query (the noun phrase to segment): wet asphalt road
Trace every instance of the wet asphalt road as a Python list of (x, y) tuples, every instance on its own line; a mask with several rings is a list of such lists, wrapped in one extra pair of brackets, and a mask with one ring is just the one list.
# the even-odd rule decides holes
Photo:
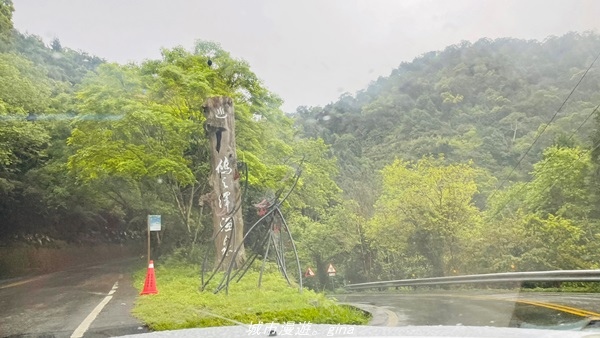
[[(112, 262), (102, 265), (71, 270), (25, 279), (0, 281), (0, 337), (70, 337), (86, 318), (107, 296), (117, 282), (113, 296), (90, 324), (83, 337), (108, 337), (147, 332), (141, 323), (129, 314), (139, 291), (132, 286), (131, 274), (135, 269), (146, 266), (146, 260), (137, 258)], [(432, 290), (426, 291), (375, 293), (357, 293), (334, 296), (342, 302), (373, 306), (388, 319), (378, 325), (396, 326), (417, 325), (483, 326), (561, 329), (580, 329), (591, 315), (600, 317), (600, 294), (523, 292), (519, 290), (508, 291), (478, 290)]]
[(586, 293), (541, 293), (537, 292), (472, 290), (462, 291), (436, 290), (432, 291), (418, 291), (407, 293), (361, 293), (335, 296), (340, 301), (350, 303), (371, 305), (382, 307), (390, 318), (385, 325), (392, 326), (419, 325), (449, 325), (536, 328), (557, 329), (578, 329), (584, 326), (590, 317), (600, 317), (600, 294)]
[(0, 337), (70, 337), (86, 318), (106, 297), (115, 284), (118, 283), (112, 297), (84, 333), (83, 337), (105, 337), (147, 332), (141, 323), (130, 314), (135, 298), (139, 292), (132, 285), (131, 275), (134, 269), (146, 266), (146, 259), (132, 258), (132, 259), (115, 261), (100, 265), (75, 269), (29, 278), (5, 281), (0, 281)]

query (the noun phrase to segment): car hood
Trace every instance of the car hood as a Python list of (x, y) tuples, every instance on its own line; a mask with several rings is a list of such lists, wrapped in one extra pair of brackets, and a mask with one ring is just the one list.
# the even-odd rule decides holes
[(270, 335), (277, 337), (303, 337), (424, 337), (498, 337), (521, 338), (529, 337), (566, 338), (576, 337), (595, 338), (600, 338), (600, 331), (566, 331), (535, 329), (484, 327), (452, 326), (416, 326), (392, 327), (314, 324), (310, 324), (309, 329), (303, 328), (298, 324), (293, 325), (291, 331), (289, 325), (277, 324), (270, 326), (266, 324), (260, 330), (251, 326), (237, 326), (200, 328), (170, 331), (164, 331), (124, 336), (128, 338), (191, 337), (213, 338), (220, 337), (269, 337), (270, 330), (275, 330), (276, 335)]

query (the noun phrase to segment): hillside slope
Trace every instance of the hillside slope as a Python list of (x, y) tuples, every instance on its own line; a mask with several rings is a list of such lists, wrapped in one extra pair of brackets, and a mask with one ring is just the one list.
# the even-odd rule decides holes
[[(351, 197), (364, 201), (365, 208), (372, 205), (374, 194), (371, 190), (376, 181), (372, 174), (397, 158), (413, 160), (428, 154), (443, 154), (451, 163), (473, 160), (475, 165), (486, 169), (498, 179), (504, 177), (526, 151), (542, 128), (551, 118), (575, 86), (600, 50), (600, 36), (593, 33), (571, 33), (560, 37), (550, 37), (542, 41), (528, 41), (508, 38), (492, 40), (482, 39), (474, 43), (465, 42), (419, 56), (411, 62), (403, 63), (387, 77), (382, 77), (354, 95), (345, 94), (336, 102), (323, 107), (299, 107), (295, 115), (304, 135), (324, 138), (338, 158), (341, 166), (340, 184)], [(542, 150), (559, 139), (565, 141), (600, 101), (600, 71), (597, 64), (590, 71), (564, 107), (511, 177), (511, 180), (525, 180), (534, 163), (540, 160)], [(588, 123), (568, 142), (588, 145), (593, 123)]]

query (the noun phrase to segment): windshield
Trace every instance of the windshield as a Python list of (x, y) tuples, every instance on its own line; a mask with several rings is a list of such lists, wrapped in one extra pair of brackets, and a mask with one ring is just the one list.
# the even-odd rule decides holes
[(600, 85), (600, 3), (593, 1), (359, 1), (84, 1), (0, 0), (0, 336), (117, 336), (169, 330), (226, 326), (245, 327), (248, 335), (291, 334), (353, 335), (358, 326), (464, 326), (581, 331), (597, 328), (600, 315)]

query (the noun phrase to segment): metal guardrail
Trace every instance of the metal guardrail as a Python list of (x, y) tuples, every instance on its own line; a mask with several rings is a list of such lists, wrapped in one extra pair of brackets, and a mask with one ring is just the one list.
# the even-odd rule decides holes
[(346, 289), (351, 290), (405, 286), (417, 286), (440, 285), (457, 284), (480, 283), (517, 282), (553, 282), (557, 281), (584, 282), (600, 282), (600, 270), (560, 270), (556, 271), (515, 272), (456, 276), (396, 280), (353, 284), (349, 284), (345, 286)]

